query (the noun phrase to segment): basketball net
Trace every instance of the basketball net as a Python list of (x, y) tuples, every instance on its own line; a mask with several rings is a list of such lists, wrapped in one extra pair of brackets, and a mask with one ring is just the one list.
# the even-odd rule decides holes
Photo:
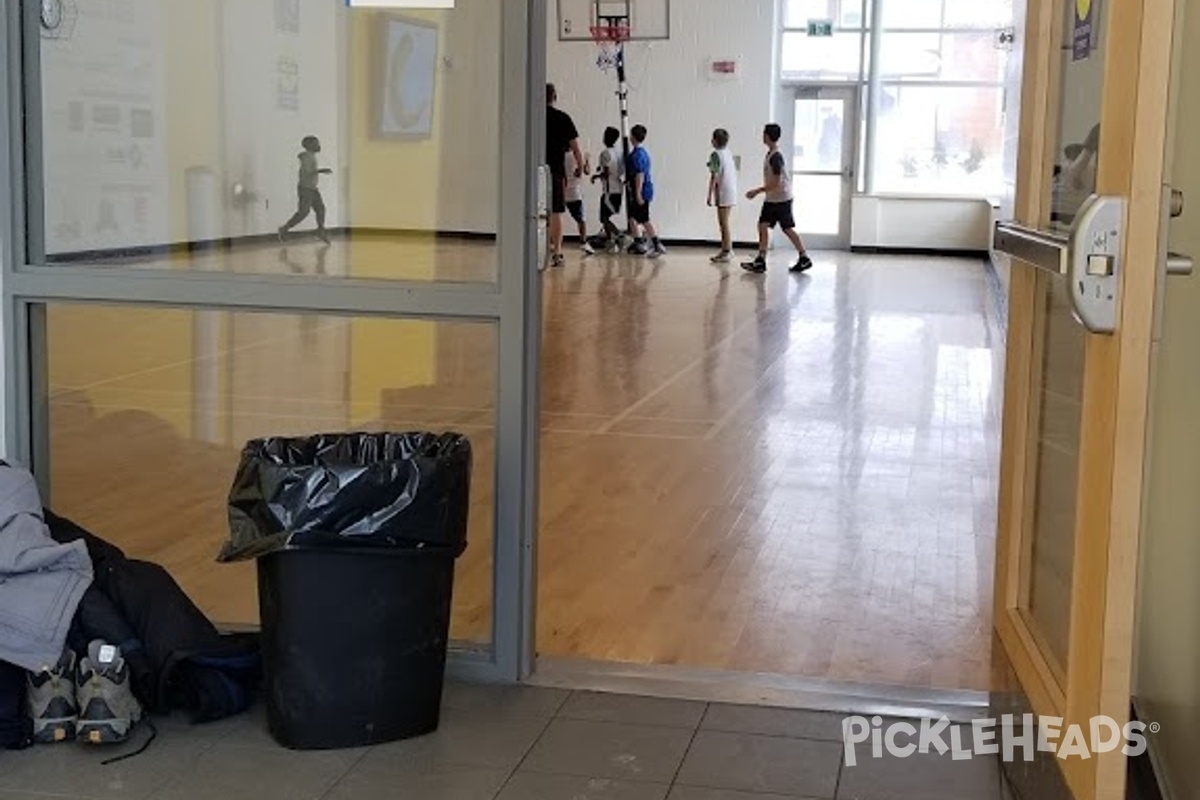
[(623, 44), (630, 39), (631, 30), (628, 24), (624, 23), (593, 25), (590, 29), (593, 40), (599, 49), (599, 53), (596, 61), (597, 65), (602, 71), (607, 72), (618, 66), (623, 56)]

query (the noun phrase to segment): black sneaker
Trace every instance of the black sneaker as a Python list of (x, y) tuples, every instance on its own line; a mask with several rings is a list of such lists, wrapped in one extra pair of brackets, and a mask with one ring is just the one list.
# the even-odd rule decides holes
[(741, 267), (745, 270), (752, 273), (765, 273), (767, 266), (765, 259), (760, 256), (750, 261), (742, 262)]
[(814, 265), (810, 257), (806, 254), (801, 254), (795, 264), (790, 267), (789, 271), (795, 273), (802, 273), (812, 268)]

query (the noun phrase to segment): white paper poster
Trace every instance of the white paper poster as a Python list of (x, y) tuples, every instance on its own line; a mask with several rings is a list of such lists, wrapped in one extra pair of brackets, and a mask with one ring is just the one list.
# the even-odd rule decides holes
[(73, 26), (43, 38), (42, 49), (46, 239), (49, 254), (166, 244), (168, 240), (169, 177), (167, 170), (163, 25), (157, 0), (89, 0), (75, 4)]

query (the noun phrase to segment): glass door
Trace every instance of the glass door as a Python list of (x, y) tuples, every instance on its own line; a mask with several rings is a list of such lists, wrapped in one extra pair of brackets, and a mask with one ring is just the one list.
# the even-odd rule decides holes
[(1034, 0), (1018, 28), (1024, 63), (1015, 221), (997, 226), (996, 248), (1012, 257), (998, 534), (995, 621), (1000, 669), (996, 715), (1014, 713), (1018, 728), (1006, 736), (1035, 733), (1050, 745), (1039, 768), (1018, 757), (1004, 766), (1023, 796), (1123, 799), (1126, 767), (1123, 747), (1097, 743), (1093, 731), (1123, 729), (1129, 719), (1138, 546), (1141, 522), (1150, 355), (1158, 289), (1165, 273), (1162, 193), (1167, 119), (1174, 2), (1142, 3), (1131, 0)]
[(528, 674), (533, 660), (531, 582), (536, 509), (537, 179), (544, 125), (545, 34), (545, 0), (406, 2), (387, 9), (333, 0), (114, 0), (104, 3), (1, 0), (0, 60), (12, 79), (0, 87), (0, 183), (14, 187), (0, 219), (6, 454), (33, 467), (49, 505), (135, 556), (164, 565), (212, 620), (239, 627), (258, 623), (253, 567), (213, 563), (226, 531), (225, 500), (243, 444), (251, 438), (360, 430), (452, 430), (469, 436), (474, 450), (469, 545), (459, 562), (451, 631), (456, 671), (512, 682)]
[(792, 163), (797, 229), (811, 248), (847, 249), (850, 241), (850, 202), (855, 186), (855, 133), (857, 122), (857, 90), (852, 87), (803, 87), (797, 90), (792, 131)]

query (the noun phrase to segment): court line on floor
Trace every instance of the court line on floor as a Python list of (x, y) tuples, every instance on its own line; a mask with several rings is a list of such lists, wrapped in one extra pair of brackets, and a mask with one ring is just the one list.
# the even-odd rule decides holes
[(595, 432), (601, 434), (612, 433), (612, 429), (622, 422), (632, 418), (636, 411), (679, 381), (690, 371), (694, 370), (702, 364), (705, 359), (724, 348), (730, 347), (742, 329), (749, 326), (750, 322), (745, 322), (734, 327), (725, 338), (704, 350), (693, 360), (665, 380), (650, 392), (631, 405)]

